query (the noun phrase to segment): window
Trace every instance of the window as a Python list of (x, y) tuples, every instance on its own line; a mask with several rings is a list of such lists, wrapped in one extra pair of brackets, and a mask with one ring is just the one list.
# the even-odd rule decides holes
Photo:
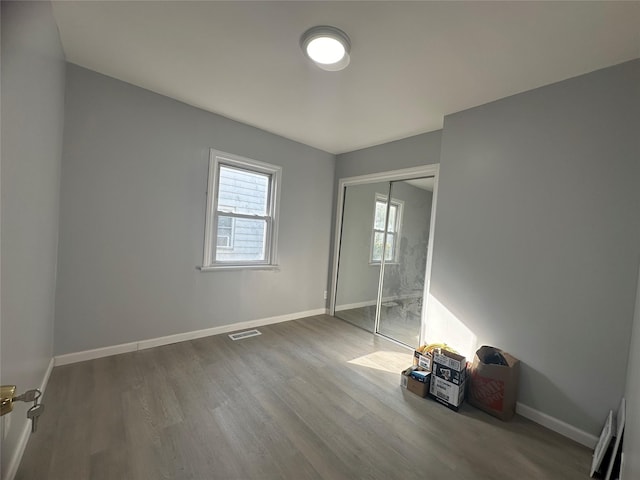
[(212, 149), (210, 155), (203, 269), (261, 266), (276, 264), (277, 217), (278, 197), (281, 171), (280, 167), (218, 151)]
[[(380, 194), (376, 194), (373, 226), (370, 262), (374, 264), (381, 262), (382, 256), (385, 232), (385, 222), (387, 214), (387, 196)], [(400, 235), (403, 202), (392, 198), (389, 210), (389, 218), (387, 223), (385, 257), (385, 262), (398, 262), (398, 257), (397, 240)]]

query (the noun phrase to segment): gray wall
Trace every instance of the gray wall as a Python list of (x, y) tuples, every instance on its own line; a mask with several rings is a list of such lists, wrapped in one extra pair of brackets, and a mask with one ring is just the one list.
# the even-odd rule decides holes
[(593, 434), (598, 434), (609, 408), (615, 410), (624, 392), (629, 339), (633, 316), (637, 268), (640, 251), (640, 169), (638, 135), (640, 131), (640, 59), (501, 100), (446, 117), (442, 140), (442, 154), (434, 246), (431, 294), (476, 335), (479, 344), (490, 344), (503, 348), (523, 361), (520, 402)]
[[(59, 180), (63, 122), (65, 63), (56, 25), (48, 2), (3, 2), (1, 6), (1, 98), (2, 135), (1, 158), (1, 289), (1, 384), (16, 384), (20, 390), (40, 386), (52, 356), (55, 282), (58, 232)], [(2, 443), (2, 472), (4, 476), (15, 453), (19, 435), (26, 426), (26, 405), (17, 404), (10, 415), (2, 417), (7, 437)]]
[(630, 345), (630, 353), (627, 371), (627, 380), (625, 397), (627, 413), (624, 437), (622, 475), (623, 480), (640, 478), (640, 443), (640, 321), (640, 271), (639, 274), (636, 296), (635, 310), (633, 328)]
[(339, 179), (349, 177), (382, 172), (439, 163), (440, 159), (441, 136), (442, 130), (431, 132), (410, 137), (404, 139), (346, 153), (341, 154), (336, 157), (336, 184)]
[[(73, 65), (68, 65), (61, 199), (59, 269), (56, 303), (55, 354), (60, 354), (279, 315), (301, 312), (325, 307), (323, 296), (326, 286), (335, 156), (230, 120)], [(280, 269), (202, 272), (195, 270), (202, 262), (208, 153), (210, 147), (283, 167), (278, 250)]]

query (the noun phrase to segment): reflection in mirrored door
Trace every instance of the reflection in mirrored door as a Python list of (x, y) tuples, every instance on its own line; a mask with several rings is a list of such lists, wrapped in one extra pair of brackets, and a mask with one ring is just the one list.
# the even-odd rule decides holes
[(337, 283), (335, 298), (335, 316), (371, 332), (375, 332), (376, 314), (380, 277), (380, 261), (371, 260), (382, 256), (383, 246), (384, 226), (386, 222), (386, 202), (389, 192), (390, 182), (345, 186), (340, 242)]
[(412, 347), (418, 346), (421, 327), (434, 188), (435, 181), (433, 176), (415, 178), (374, 183), (349, 185), (344, 187), (341, 232), (339, 239), (335, 301), (335, 316), (374, 333), (380, 334)]
[[(434, 177), (391, 182), (389, 196), (384, 205), (388, 213), (386, 220), (386, 232), (382, 229), (381, 236), (386, 236), (384, 247), (384, 256), (382, 278), (380, 292), (381, 299), (376, 332), (410, 346), (417, 346), (420, 334), (431, 216), (433, 197)], [(382, 255), (371, 260), (381, 262)]]

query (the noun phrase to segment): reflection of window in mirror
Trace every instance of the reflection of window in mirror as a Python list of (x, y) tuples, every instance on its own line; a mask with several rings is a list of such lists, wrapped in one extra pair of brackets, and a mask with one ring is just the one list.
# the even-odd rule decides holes
[(376, 193), (370, 256), (370, 264), (380, 264), (382, 257), (385, 228), (385, 223), (387, 226), (387, 233), (385, 253), (385, 262), (398, 263), (398, 256), (397, 239), (400, 238), (400, 234), (402, 219), (403, 202), (392, 197), (389, 209), (389, 221), (385, 222), (387, 212), (387, 196)]

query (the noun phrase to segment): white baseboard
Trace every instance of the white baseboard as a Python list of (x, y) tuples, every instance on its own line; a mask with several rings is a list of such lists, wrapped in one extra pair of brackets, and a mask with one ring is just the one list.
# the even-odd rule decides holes
[[(377, 300), (372, 300), (347, 304), (337, 305), (336, 304), (335, 311), (340, 311), (364, 307), (369, 306), (374, 306), (377, 304)], [(405, 294), (401, 295), (389, 296), (382, 298), (382, 304), (395, 301), (417, 299), (422, 298), (422, 294)]]
[[(20, 435), (14, 452), (9, 461), (4, 480), (13, 480), (17, 472), (25, 450), (28, 442), (31, 431), (31, 422), (27, 421), (24, 426)], [(43, 395), (44, 396), (47, 384), (54, 366), (54, 359), (52, 358), (49, 363), (39, 388)]]
[(149, 339), (106, 347), (60, 355), (54, 357), (55, 362), (55, 366), (59, 366), (118, 354), (131, 352), (174, 343), (225, 333), (288, 321), (311, 316), (323, 314), (327, 314), (327, 309), (323, 308), (313, 310), (294, 313), (224, 325), (205, 329)]
[(377, 302), (376, 303), (376, 299), (371, 301), (367, 301), (348, 304), (336, 305), (335, 310), (336, 311), (341, 311), (369, 306), (375, 306)]
[(577, 442), (591, 449), (595, 448), (598, 441), (598, 437), (566, 423), (558, 419), (519, 402), (516, 405), (516, 413), (528, 419)]

